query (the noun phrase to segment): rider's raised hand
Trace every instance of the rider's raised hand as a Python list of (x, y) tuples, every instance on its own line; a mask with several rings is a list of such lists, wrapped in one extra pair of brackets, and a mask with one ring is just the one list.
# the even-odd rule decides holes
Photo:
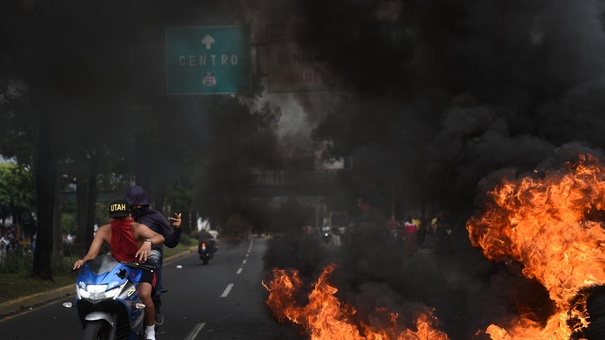
[(175, 217), (170, 217), (170, 220), (173, 222), (173, 226), (178, 229), (182, 228), (181, 227), (181, 221), (182, 223), (181, 217), (181, 213), (175, 213)]

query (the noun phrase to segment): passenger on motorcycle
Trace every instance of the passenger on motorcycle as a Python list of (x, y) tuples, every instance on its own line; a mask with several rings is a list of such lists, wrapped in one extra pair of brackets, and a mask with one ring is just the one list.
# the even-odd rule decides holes
[(181, 233), (181, 214), (177, 212), (176, 216), (169, 219), (173, 222), (174, 229), (170, 227), (162, 213), (150, 207), (151, 203), (148, 195), (142, 187), (137, 185), (128, 187), (125, 198), (130, 207), (132, 216), (135, 221), (146, 225), (151, 229), (164, 237), (165, 241), (163, 244), (155, 245), (152, 248), (150, 257), (148, 259), (147, 263), (156, 267), (156, 280), (155, 293), (153, 296), (156, 315), (156, 324), (161, 325), (164, 319), (160, 309), (161, 305), (161, 294), (163, 289), (162, 280), (163, 252), (163, 245), (172, 248), (176, 247), (180, 241)]
[[(75, 262), (73, 268), (75, 270), (80, 268), (86, 261), (91, 260), (98, 256), (104, 243), (108, 244), (110, 248), (112, 256), (119, 261), (135, 261), (144, 262), (148, 260), (150, 255), (152, 246), (164, 243), (164, 237), (150, 229), (148, 226), (133, 221), (128, 204), (125, 200), (117, 200), (111, 202), (109, 206), (110, 224), (103, 225), (98, 230), (91, 244), (87, 254), (81, 259)], [(154, 305), (151, 296), (152, 290), (155, 283), (155, 272), (145, 271), (141, 280), (140, 287), (140, 298), (145, 306), (145, 314), (146, 340), (155, 340), (154, 317)]]

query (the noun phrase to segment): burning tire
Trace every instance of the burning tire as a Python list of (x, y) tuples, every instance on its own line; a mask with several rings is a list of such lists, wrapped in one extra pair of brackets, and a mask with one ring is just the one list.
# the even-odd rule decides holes
[(596, 293), (592, 293), (587, 299), (586, 304), (586, 308), (589, 314), (591, 319), (595, 318), (599, 318), (605, 315), (605, 289), (601, 289), (604, 291)]
[(585, 315), (589, 324), (583, 328), (579, 317), (570, 317), (568, 323), (571, 329), (577, 329), (572, 334), (570, 340), (580, 339), (595, 340), (605, 339), (605, 286), (597, 286), (584, 289), (577, 294), (572, 307), (569, 313), (570, 316), (575, 315)]
[(601, 318), (591, 321), (590, 325), (588, 327), (584, 332), (586, 339), (591, 340), (601, 339), (605, 339), (605, 318), (601, 317)]

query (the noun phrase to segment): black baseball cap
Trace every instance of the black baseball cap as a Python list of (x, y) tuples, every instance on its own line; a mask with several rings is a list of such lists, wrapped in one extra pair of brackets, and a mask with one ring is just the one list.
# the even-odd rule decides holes
[(110, 218), (123, 218), (129, 216), (130, 212), (129, 206), (126, 200), (121, 199), (119, 200), (115, 200), (110, 203), (108, 209)]

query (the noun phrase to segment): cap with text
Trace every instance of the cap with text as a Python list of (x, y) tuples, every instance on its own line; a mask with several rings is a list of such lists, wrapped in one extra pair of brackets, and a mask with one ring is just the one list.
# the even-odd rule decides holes
[(109, 214), (110, 218), (123, 218), (129, 216), (130, 212), (129, 206), (126, 200), (113, 200), (109, 205)]

